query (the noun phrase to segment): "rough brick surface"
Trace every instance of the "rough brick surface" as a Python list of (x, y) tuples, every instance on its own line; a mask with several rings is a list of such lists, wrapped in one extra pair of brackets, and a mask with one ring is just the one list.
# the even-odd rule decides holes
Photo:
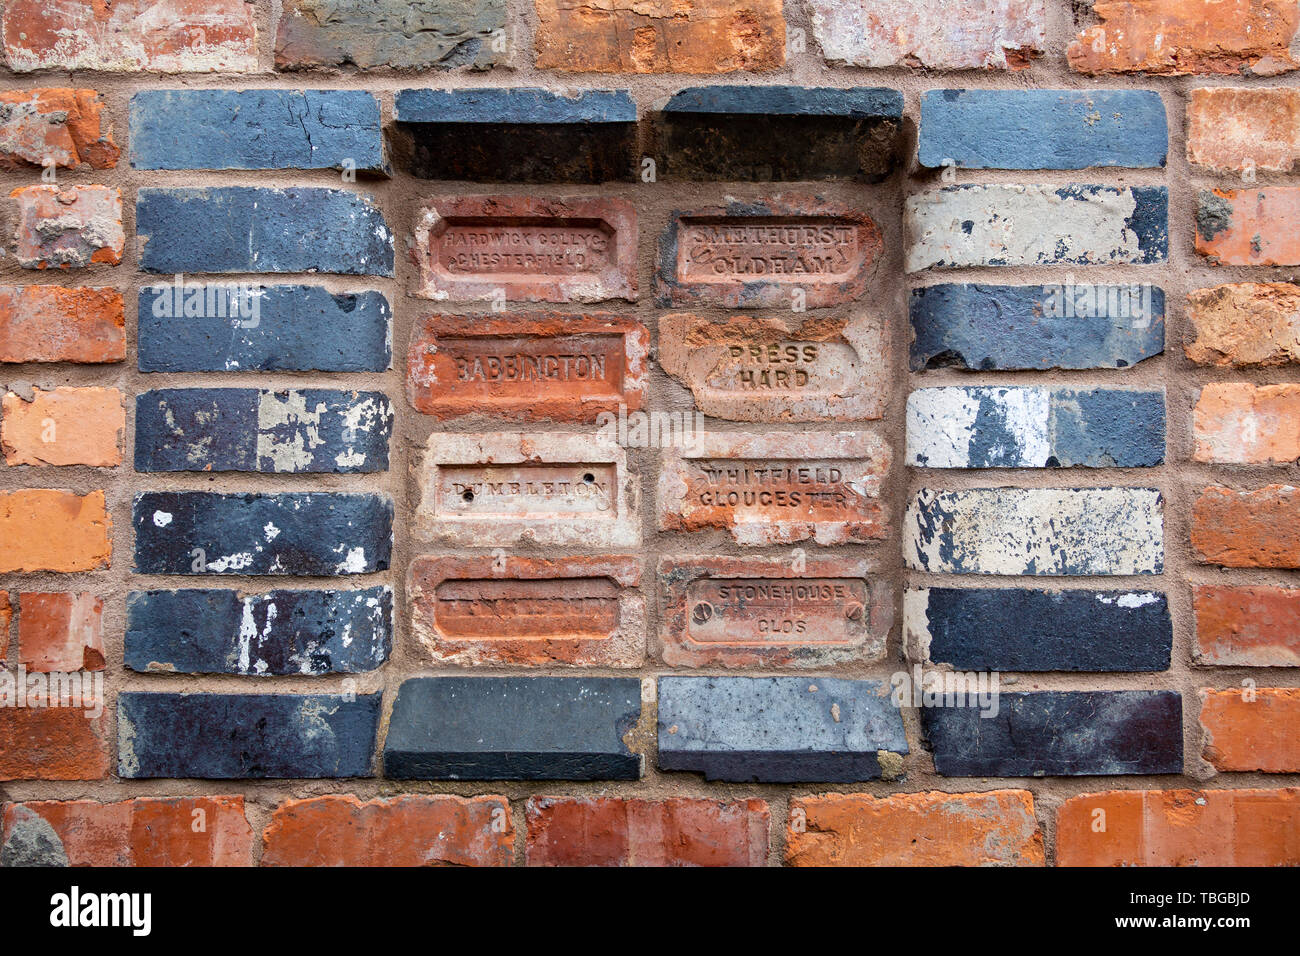
[(1273, 484), (1251, 490), (1240, 491), (1218, 486), (1206, 488), (1195, 501), (1192, 512), (1191, 541), (1196, 556), (1203, 562), (1229, 567), (1300, 568), (1300, 492), (1293, 486)]
[(1212, 383), (1202, 388), (1194, 410), (1193, 429), (1195, 443), (1194, 456), (1197, 461), (1234, 464), (1286, 464), (1300, 458), (1300, 385), (1256, 385), (1240, 383)]
[(1261, 283), (1250, 282), (1224, 285), (1194, 291), (1187, 296), (1187, 316), (1196, 337), (1184, 347), (1187, 357), (1198, 364), (1220, 366), (1277, 366), (1300, 363), (1300, 286), (1288, 283)]
[(0, 590), (0, 665), (7, 665), (10, 641), (10, 628), (14, 609), (7, 591)]
[(1202, 190), (1199, 195), (1195, 249), (1212, 264), (1247, 266), (1275, 265), (1279, 266), (1300, 265), (1300, 187), (1266, 187), (1234, 190)]
[(38, 88), (29, 90), (11, 90), (0, 92), (0, 165), (8, 168), (52, 165), (72, 169), (84, 164), (94, 169), (109, 169), (116, 166), (120, 152), (112, 137), (110, 123), (104, 113), (104, 104), (97, 91), (89, 89)]
[(1261, 771), (1273, 773), (1300, 773), (1300, 688), (1255, 688), (1251, 687), (1220, 691), (1202, 689), (1200, 723), (1204, 733), (1204, 757), (1217, 769), (1223, 771)]
[(1230, 666), (1300, 666), (1300, 588), (1198, 584), (1193, 586), (1196, 638), (1193, 653), (1197, 663)]
[(1221, 87), (1191, 90), (1187, 108), (1187, 159), (1194, 165), (1222, 172), (1253, 170), (1290, 172), (1300, 161), (1300, 89), (1250, 89)]
[(2, 399), (3, 422), (0, 426), (0, 445), (8, 465), (81, 465), (112, 467), (122, 463), (121, 443), (126, 421), (121, 392), (115, 388), (57, 388), (49, 391), (36, 389), (30, 402), (14, 392), (7, 392)]
[(109, 758), (104, 734), (103, 701), (81, 698), (60, 698), (60, 706), (12, 706), (8, 703), (0, 709), (0, 780), (100, 780), (108, 774)]
[(106, 669), (102, 630), (103, 599), (95, 594), (58, 592), (21, 592), (18, 597), (19, 615), (18, 639), (19, 649), (19, 662), (31, 672), (68, 672), (82, 670), (97, 671)]
[(46, 570), (65, 572), (86, 571), (108, 566), (112, 550), (110, 536), (112, 520), (106, 509), (104, 492), (96, 491), (80, 496), (70, 491), (43, 489), (28, 489), (0, 493), (0, 573)]
[(110, 363), (124, 360), (126, 356), (123, 295), (115, 289), (81, 288), (62, 288), (51, 286), (0, 286), (0, 363), (44, 362)]
[(80, 268), (95, 264), (115, 265), (121, 261), (125, 240), (122, 222), (122, 208), (119, 190), (104, 186), (78, 185), (63, 189), (57, 186), (22, 186), (9, 193), (16, 205), (18, 222), (13, 244), (14, 254), (20, 266), (27, 269)]

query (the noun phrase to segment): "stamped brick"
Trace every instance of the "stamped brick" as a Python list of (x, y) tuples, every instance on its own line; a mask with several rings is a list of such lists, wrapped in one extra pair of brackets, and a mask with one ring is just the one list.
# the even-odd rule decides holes
[(1204, 732), (1204, 758), (1220, 771), (1261, 771), (1271, 773), (1300, 773), (1300, 688), (1250, 688), (1218, 691), (1210, 689), (1201, 690), (1200, 724)]
[(805, 559), (797, 570), (789, 559), (718, 556), (661, 557), (657, 574), (662, 587), (659, 655), (670, 666), (747, 668), (824, 666), (844, 662), (868, 663), (883, 660), (893, 615), (893, 595), (883, 576), (865, 560), (841, 557)]
[(1195, 340), (1185, 346), (1186, 356), (1196, 364), (1218, 366), (1278, 366), (1300, 363), (1300, 286), (1289, 283), (1237, 283), (1196, 290), (1188, 294), (1186, 314), (1195, 333)]
[(3, 424), (0, 428), (0, 445), (8, 465), (81, 465), (112, 467), (122, 463), (121, 443), (126, 421), (121, 392), (115, 388), (60, 388), (48, 390), (33, 389), (30, 402), (11, 390), (2, 397)]
[(881, 798), (865, 794), (830, 794), (792, 798), (787, 832), (786, 865), (795, 866), (1044, 866), (1043, 835), (1036, 821), (1033, 794), (1024, 790), (996, 790), (979, 793), (955, 793), (930, 792), (897, 794)]
[(781, 0), (751, 0), (742, 6), (730, 0), (699, 0), (685, 5), (663, 0), (607, 0), (597, 9), (574, 0), (535, 0), (537, 22), (536, 67), (571, 72), (636, 73), (718, 73), (773, 70), (785, 63), (785, 24)]
[(888, 685), (881, 681), (799, 677), (662, 677), (658, 679), (658, 764), (661, 770), (701, 772), (708, 780), (776, 782), (849, 782), (899, 778), (908, 749), (900, 712), (890, 700)]
[(590, 866), (625, 867), (699, 866), (764, 867), (768, 855), (770, 812), (767, 802), (755, 798), (730, 802), (681, 797), (659, 800), (594, 797), (532, 796), (524, 805), (528, 825), (526, 860), (528, 866)]
[(113, 139), (100, 94), (91, 89), (35, 88), (37, 89), (0, 91), (0, 165), (9, 168), (50, 165), (72, 169), (84, 164), (94, 169), (109, 169), (116, 166), (120, 152)]
[(1187, 157), (1190, 164), (1219, 172), (1268, 171), (1291, 172), (1300, 162), (1300, 90), (1289, 88), (1272, 89), (1217, 87), (1191, 90), (1187, 107)]
[(112, 520), (106, 508), (105, 496), (102, 491), (92, 491), (83, 496), (70, 491), (46, 489), (25, 489), (0, 493), (0, 573), (28, 572), (44, 570), (62, 572), (90, 571), (109, 565), (112, 550), (111, 539)]
[(735, 316), (723, 320), (689, 313), (676, 313), (660, 317), (658, 360), (664, 370), (692, 391), (696, 405), (704, 414), (735, 421), (780, 422), (850, 421), (882, 418), (888, 385), (886, 348), (882, 323), (873, 316), (862, 315), (855, 318), (809, 318), (805, 315)]
[(384, 775), (391, 779), (450, 780), (634, 780), (640, 778), (643, 758), (630, 750), (624, 738), (639, 721), (641, 712), (641, 681), (635, 678), (576, 677), (435, 677), (408, 679), (401, 684), (392, 712), (384, 749)]
[(688, 447), (663, 449), (657, 495), (658, 525), (661, 531), (690, 532), (718, 529), (727, 531), (742, 545), (768, 545), (813, 540), (822, 545), (876, 541), (888, 536), (889, 518), (879, 493), (892, 458), (887, 444), (873, 431), (782, 433), (718, 432), (696, 434)]
[(417, 503), (411, 528), (419, 539), (456, 547), (495, 547), (527, 542), (540, 546), (634, 547), (640, 543), (640, 478), (629, 473), (625, 449), (603, 436), (560, 432), (536, 433), (433, 433), (414, 473)]
[(13, 248), (17, 263), (25, 269), (80, 268), (95, 264), (120, 264), (125, 243), (120, 193), (119, 189), (97, 185), (77, 185), (66, 188), (50, 185), (18, 187), (9, 194), (17, 208), (17, 225)]
[(40, 285), (36, 286), (0, 286), (0, 363), (51, 362), (70, 362), (90, 364), (119, 362), (126, 358), (123, 295), (115, 289), (74, 288)]
[(57, 592), (21, 592), (18, 596), (19, 618), (18, 634), (19, 662), (30, 672), (102, 671), (106, 668), (102, 632), (103, 599), (96, 594)]
[(635, 667), (644, 662), (646, 641), (645, 601), (640, 591), (641, 562), (635, 557), (565, 557), (561, 558), (420, 556), (412, 560), (407, 588), (413, 634), (435, 662), (463, 666), (485, 665)]
[(813, 197), (786, 194), (759, 201), (728, 201), (726, 205), (673, 212), (659, 246), (659, 266), (654, 280), (657, 306), (705, 306), (782, 309), (799, 302), (808, 309), (853, 302), (867, 290), (884, 248), (881, 230), (867, 214)]
[(1166, 261), (1168, 253), (1168, 191), (1166, 187), (1117, 187), (1073, 184), (1065, 185), (953, 185), (908, 197), (903, 218), (907, 236), (906, 271), (915, 272), (933, 268), (962, 268), (984, 266), (1147, 264)]
[(1196, 663), (1208, 665), (1265, 667), (1269, 666), (1292, 667), (1300, 666), (1300, 588), (1258, 586), (1198, 585), (1192, 587), (1196, 625), (1196, 641), (1192, 650)]
[(1239, 464), (1288, 464), (1300, 458), (1300, 385), (1255, 385), (1244, 382), (1210, 383), (1201, 389), (1193, 414), (1194, 459), (1201, 462)]
[(946, 491), (922, 489), (908, 507), (904, 521), (903, 550), (905, 566), (913, 570), (946, 573), (1009, 575), (1127, 575), (1164, 572), (1163, 497), (1155, 488), (1101, 487), (1097, 488), (984, 488)]
[(416, 218), (411, 257), (419, 271), (418, 285), (409, 294), (439, 301), (595, 302), (612, 299), (637, 300), (636, 213), (630, 202), (614, 199), (547, 199), (514, 195), (435, 198), (426, 203)]
[(1066, 799), (1057, 812), (1056, 863), (1060, 866), (1300, 866), (1300, 789), (1214, 790), (1123, 790), (1086, 794)]
[(1300, 264), (1300, 187), (1269, 187), (1237, 190), (1200, 190), (1196, 218), (1195, 250), (1213, 265), (1259, 266), (1264, 265), (1287, 266)]
[(1288, 485), (1271, 484), (1260, 488), (1242, 491), (1216, 486), (1206, 488), (1194, 503), (1192, 512), (1191, 541), (1196, 557), (1203, 562), (1227, 567), (1300, 568), (1300, 490)]
[(106, 867), (167, 867), (252, 866), (253, 831), (247, 820), (243, 795), (160, 798), (142, 797), (115, 803), (88, 801), (34, 801), (6, 806), (0, 828), (0, 866), (56, 865)]
[(108, 775), (109, 759), (104, 735), (103, 700), (88, 698), (61, 698), (58, 706), (15, 706), (13, 702), (15, 688), (7, 671), (0, 674), (0, 737), (0, 780), (100, 780)]
[(392, 651), (393, 599), (391, 587), (380, 586), (356, 590), (275, 590), (253, 596), (222, 589), (131, 591), (128, 596), (123, 663), (136, 672), (245, 675), (255, 676), (347, 674), (373, 671), (385, 662)]
[(411, 406), (441, 421), (482, 414), (496, 420), (593, 422), (600, 413), (635, 412), (642, 406), (648, 371), (649, 331), (638, 321), (610, 314), (519, 313), (501, 317), (481, 315), (431, 315), (422, 320), (413, 332), (408, 353), (406, 389)]
[(508, 799), (498, 796), (409, 795), (363, 802), (352, 794), (334, 794), (301, 800), (289, 799), (276, 808), (263, 835), (262, 866), (358, 866), (381, 867), (454, 866), (510, 866), (513, 860), (514, 831)]

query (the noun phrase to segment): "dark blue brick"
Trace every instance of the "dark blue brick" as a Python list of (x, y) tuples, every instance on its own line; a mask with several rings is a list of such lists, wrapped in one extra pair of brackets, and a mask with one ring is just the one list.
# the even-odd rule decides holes
[(380, 495), (335, 493), (225, 494), (206, 492), (148, 492), (137, 495), (132, 509), (135, 534), (135, 572), (144, 574), (307, 575), (327, 576), (387, 571), (391, 555), (393, 508), (391, 500)]
[(786, 85), (719, 85), (687, 88), (673, 95), (662, 109), (667, 113), (745, 114), (785, 116), (834, 116), (852, 118), (872, 118), (901, 120), (903, 111), (903, 97), (900, 91), (886, 88), (814, 88)]
[(577, 678), (527, 677), (492, 678), (438, 677), (403, 681), (394, 705), (384, 749), (384, 776), (396, 779), (441, 779), (496, 780), (519, 779), (587, 780), (633, 780), (641, 775), (641, 757), (631, 752), (622, 739), (641, 718), (640, 681), (634, 678), (581, 677)]
[[(902, 755), (909, 751), (899, 710), (890, 699), (890, 687), (879, 681), (820, 678), (660, 677), (658, 691), (659, 768), (701, 772), (710, 780), (780, 782), (852, 782), (898, 776)], [(897, 766), (881, 767), (881, 751), (897, 755)]]
[(136, 229), (141, 242), (140, 269), (155, 273), (280, 273), (307, 272), (393, 276), (394, 239), (378, 207), (367, 198), (337, 189), (300, 187), (282, 189), (236, 186), (197, 188), (140, 188), (136, 206)]
[(1048, 465), (1100, 467), (1149, 467), (1162, 464), (1165, 452), (1165, 405), (1163, 392), (1119, 389), (1052, 389), (1049, 433), (1056, 461)]
[(222, 673), (249, 675), (317, 675), (333, 673), (359, 673), (374, 670), (388, 659), (392, 642), (392, 591), (384, 586), (350, 591), (320, 590), (277, 590), (251, 596), (224, 589), (134, 591), (128, 596), (125, 659), (126, 666), (139, 672)]
[(408, 89), (397, 91), (394, 104), (394, 120), (402, 123), (477, 124), (550, 124), (633, 123), (637, 121), (636, 105), (626, 90), (587, 90), (569, 96), (534, 87), (507, 89), (495, 88), (450, 90)]
[(284, 778), (344, 778), (373, 776), (373, 759), (381, 702), (381, 694), (354, 696), (275, 694), (193, 694), (122, 692), (118, 698), (118, 774), (125, 779), (160, 778), (241, 779)]

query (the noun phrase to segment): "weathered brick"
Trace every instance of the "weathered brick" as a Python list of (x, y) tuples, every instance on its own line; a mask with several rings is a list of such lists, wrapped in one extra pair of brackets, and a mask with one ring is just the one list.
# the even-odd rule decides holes
[(1045, 691), (1026, 693), (1000, 693), (996, 700), (996, 715), (976, 707), (929, 706), (921, 708), (922, 728), (934, 756), (936, 772), (945, 776), (1012, 777), (1183, 773), (1182, 699), (1176, 691)]
[(1186, 314), (1197, 337), (1185, 347), (1186, 356), (1197, 364), (1219, 366), (1276, 366), (1300, 363), (1300, 286), (1288, 283), (1237, 283), (1196, 290), (1188, 294)]
[(70, 288), (42, 285), (38, 286), (0, 286), (0, 363), (44, 362), (111, 363), (126, 359), (123, 295), (115, 289)]
[(762, 71), (779, 68), (785, 61), (785, 24), (781, 0), (749, 0), (743, 5), (730, 0), (701, 0), (685, 5), (667, 0), (607, 0), (596, 8), (576, 0), (535, 0), (537, 20), (536, 67), (573, 72), (631, 73), (725, 73), (739, 70)]
[(1192, 165), (1223, 172), (1263, 170), (1289, 172), (1300, 162), (1300, 90), (1284, 88), (1268, 89), (1218, 87), (1191, 90), (1187, 107), (1187, 158)]
[(1300, 265), (1300, 187), (1268, 187), (1236, 190), (1201, 190), (1196, 217), (1195, 250), (1213, 265)]
[(140, 288), (138, 299), (138, 353), (141, 372), (222, 371), (387, 371), (391, 363), (391, 305), (382, 292), (333, 293), (318, 286), (284, 285), (255, 287), (254, 298), (249, 296), (250, 287), (200, 283), (164, 284)]
[(384, 393), (315, 389), (272, 391), (253, 389), (160, 389), (141, 393), (136, 400), (135, 435), (135, 468), (137, 472), (189, 471), (243, 471), (273, 473), (369, 473), (387, 470), (393, 419), (392, 406)]
[(115, 388), (82, 388), (60, 387), (49, 391), (34, 389), (30, 402), (11, 390), (3, 395), (3, 424), (0, 428), (0, 445), (8, 465), (81, 465), (112, 467), (122, 463), (121, 443), (126, 421), (121, 392)]
[(435, 662), (463, 666), (479, 665), (637, 667), (644, 662), (646, 641), (645, 600), (640, 591), (640, 561), (633, 557), (569, 557), (565, 558), (421, 556), (411, 562), (407, 591), (413, 635)]
[(1014, 588), (924, 588), (905, 592), (903, 647), (916, 662), (949, 664), (957, 671), (1040, 671), (1145, 672), (1168, 670), (1171, 661), (1172, 626), (1165, 594), (1145, 591), (1043, 590)]
[(381, 173), (386, 170), (378, 101), (373, 94), (360, 90), (148, 90), (135, 93), (131, 98), (130, 119), (131, 168), (147, 170), (236, 169), (347, 169), (359, 172)]
[(227, 779), (372, 777), (372, 767), (382, 694), (346, 696), (282, 694), (151, 693), (123, 692), (118, 695), (118, 775), (124, 779), (167, 778)]
[(1300, 666), (1300, 588), (1255, 586), (1193, 585), (1196, 634), (1193, 655), (1197, 663), (1209, 665), (1238, 666)]
[(1163, 391), (998, 386), (919, 388), (909, 395), (907, 405), (907, 463), (912, 466), (934, 468), (1151, 467), (1165, 461), (1165, 408)]
[(8, 592), (0, 589), (0, 666), (7, 666), (10, 640), (10, 627), (12, 619), (13, 609)]
[(491, 678), (435, 677), (408, 679), (401, 684), (393, 709), (384, 749), (384, 775), (393, 779), (457, 780), (550, 779), (575, 780), (638, 780), (644, 758), (630, 751), (623, 737), (638, 723), (641, 711), (641, 682), (635, 678), (571, 677), (519, 677)]
[(113, 803), (89, 801), (36, 801), (6, 806), (0, 832), (0, 866), (65, 865), (103, 867), (138, 866), (157, 867), (252, 866), (253, 831), (246, 818), (243, 795), (160, 798), (144, 797)]
[(66, 188), (50, 185), (18, 187), (9, 194), (17, 209), (17, 227), (14, 239), (14, 255), (19, 265), (26, 269), (80, 268), (99, 263), (113, 265), (120, 263), (125, 243), (120, 193), (119, 189), (97, 185), (77, 185)]
[(1210, 383), (1201, 389), (1193, 414), (1194, 459), (1202, 462), (1240, 464), (1286, 464), (1300, 458), (1300, 385), (1255, 385), (1243, 382)]
[(547, 199), (515, 195), (431, 198), (418, 213), (410, 255), (419, 271), (418, 285), (408, 291), (411, 295), (442, 301), (512, 300), (534, 302), (593, 302), (618, 298), (637, 301), (636, 212), (630, 202), (614, 199)]
[(72, 169), (84, 164), (94, 169), (108, 169), (116, 166), (120, 152), (111, 135), (111, 127), (103, 113), (104, 105), (95, 89), (37, 88), (36, 89), (0, 91), (0, 165), (9, 168), (52, 165)]
[(2, 13), (6, 65), (19, 72), (47, 69), (174, 73), (215, 72), (253, 72), (257, 70), (256, 18), (254, 3), (243, 0), (117, 0), (111, 3), (76, 2), (51, 4), (45, 0), (9, 0)]
[(1229, 567), (1300, 568), (1300, 491), (1289, 485), (1272, 484), (1257, 489), (1242, 491), (1216, 486), (1206, 488), (1194, 502), (1192, 514), (1191, 541), (1196, 557), (1203, 562)]
[(659, 655), (670, 666), (748, 668), (826, 666), (842, 662), (875, 662), (883, 659), (893, 614), (893, 595), (886, 581), (867, 561), (844, 557), (806, 559), (797, 570), (789, 559), (687, 556), (660, 558), (658, 576), (663, 590)]
[(263, 835), (263, 866), (354, 866), (387, 867), (445, 866), (508, 866), (512, 863), (514, 830), (508, 800), (499, 796), (407, 795), (363, 802), (351, 794), (336, 794), (306, 799), (288, 800), (276, 808)]
[(105, 656), (102, 635), (103, 598), (91, 593), (42, 592), (21, 592), (18, 597), (19, 617), (18, 637), (19, 661), (30, 672), (47, 672), (100, 671), (105, 669)]
[(827, 61), (843, 65), (879, 68), (904, 66), (944, 70), (977, 69), (1024, 69), (1046, 49), (1047, 3), (1043, 0), (993, 0), (975, 5), (953, 0), (809, 0), (808, 5), (814, 35)]
[(1272, 773), (1300, 773), (1300, 688), (1260, 688), (1220, 690), (1202, 689), (1200, 723), (1204, 733), (1204, 758), (1220, 771), (1260, 771)]
[(1093, 265), (1126, 263), (1145, 264), (1165, 261), (1168, 253), (1168, 191), (1166, 187), (1117, 187), (1073, 184), (1065, 185), (954, 185), (913, 195), (906, 199), (904, 221), (907, 236), (906, 269), (910, 273), (932, 268), (1066, 264)]
[(94, 491), (82, 496), (70, 491), (46, 489), (23, 489), (0, 493), (0, 573), (27, 572), (45, 570), (63, 572), (87, 571), (109, 566), (112, 550), (111, 539), (112, 519), (106, 509), (105, 494), (101, 491)]
[(1165, 166), (1168, 140), (1166, 114), (1159, 92), (1140, 90), (978, 90), (942, 89), (922, 93), (918, 161), (925, 167), (953, 166), (972, 169), (1071, 170), (1099, 167), (1151, 168)]
[(411, 529), (419, 539), (456, 547), (497, 547), (527, 542), (540, 546), (635, 547), (641, 541), (640, 477), (629, 473), (625, 449), (605, 436), (566, 432), (522, 433), (433, 433), (413, 473), (416, 504)]
[(888, 536), (889, 517), (880, 496), (882, 483), (891, 463), (890, 449), (874, 431), (784, 433), (720, 432), (700, 433), (685, 447), (663, 449), (656, 499), (658, 524), (661, 531), (690, 532), (717, 529), (726, 530), (742, 545), (786, 544), (811, 539), (822, 545), (875, 541)]
[(380, 209), (366, 196), (340, 190), (315, 187), (272, 188), (229, 186), (189, 188), (139, 188), (136, 206), (136, 229), (141, 244), (140, 269), (152, 273), (287, 272), (320, 272), (353, 275), (393, 276), (394, 241)]
[(1254, 790), (1124, 790), (1080, 795), (1066, 800), (1057, 812), (1057, 865), (1065, 866), (1300, 866), (1300, 789)]
[(490, 416), (495, 420), (592, 422), (600, 413), (635, 412), (641, 408), (648, 373), (649, 331), (637, 321), (611, 314), (518, 313), (500, 317), (481, 315), (431, 315), (420, 321), (411, 337), (407, 365), (406, 392), (412, 407), (441, 421), (476, 415)]
[(1091, 7), (1100, 24), (1082, 31), (1066, 50), (1071, 69), (1089, 75), (1138, 72), (1163, 75), (1216, 74), (1273, 75), (1297, 68), (1291, 49), (1300, 15), (1291, 0), (1097, 0)]
[(979, 793), (910, 792), (879, 798), (864, 794), (830, 794), (793, 798), (787, 830), (786, 864), (794, 866), (1044, 866), (1043, 836), (1035, 818), (1033, 795), (1026, 790), (997, 790)]
[(275, 39), (275, 65), (280, 71), (350, 65), (364, 69), (389, 67), (403, 69), (471, 67), (484, 70), (502, 61), (506, 0), (435, 0), (418, 4), (394, 0), (285, 0)]
[(851, 421), (882, 418), (889, 379), (880, 371), (887, 366), (884, 330), (879, 318), (866, 314), (843, 318), (809, 318), (805, 315), (736, 316), (725, 319), (679, 312), (660, 317), (658, 360), (664, 370), (692, 391), (697, 407), (705, 414), (734, 421), (775, 422)]
[(911, 290), (909, 308), (913, 337), (910, 348), (910, 368), (914, 371), (947, 367), (975, 370), (1022, 370), (1120, 368), (1132, 366), (1164, 351), (1165, 301), (1163, 289), (1149, 285), (1119, 286), (1069, 282), (1064, 284), (1036, 286), (943, 283)]
[(369, 573), (388, 569), (392, 547), (393, 502), (381, 495), (335, 493), (225, 494), (202, 492), (148, 492), (137, 495), (132, 509), (135, 534), (135, 572), (144, 574), (317, 575), (330, 576)]
[(128, 595), (124, 664), (137, 672), (190, 673), (226, 673), (260, 676), (371, 672), (387, 660), (392, 648), (393, 596), (390, 587), (380, 586), (352, 591), (320, 590), (277, 590), (254, 595), (219, 589), (133, 591)]
[(526, 861), (528, 866), (613, 866), (617, 867), (706, 866), (755, 867), (766, 865), (771, 813), (766, 802), (757, 798), (730, 802), (680, 797), (661, 800), (532, 796), (526, 803), (527, 834)]
[(1164, 561), (1163, 498), (1156, 488), (1098, 488), (982, 488), (947, 491), (922, 489), (908, 508), (904, 523), (903, 553), (906, 566), (914, 570), (948, 573), (1011, 575), (1121, 575), (1162, 573)]
[(889, 686), (881, 681), (799, 677), (662, 677), (658, 679), (658, 764), (660, 769), (700, 772), (709, 780), (777, 782), (856, 781), (899, 778), (908, 749), (900, 712), (889, 699)]
[(62, 698), (58, 706), (15, 706), (6, 692), (6, 672), (0, 681), (0, 750), (0, 780), (98, 780), (106, 777), (109, 769), (109, 759), (103, 731), (102, 701), (83, 698)]
[(784, 194), (760, 201), (729, 200), (726, 205), (673, 212), (659, 246), (659, 263), (655, 278), (656, 305), (784, 309), (798, 303), (807, 308), (821, 308), (855, 301), (868, 289), (884, 249), (881, 228), (864, 213), (811, 196)]

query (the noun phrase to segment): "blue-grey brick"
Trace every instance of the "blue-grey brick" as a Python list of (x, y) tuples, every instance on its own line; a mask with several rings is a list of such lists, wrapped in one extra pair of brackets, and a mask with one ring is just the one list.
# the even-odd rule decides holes
[(394, 238), (377, 206), (368, 198), (342, 190), (314, 187), (273, 188), (230, 186), (189, 188), (140, 188), (136, 206), (136, 230), (141, 243), (140, 269), (155, 273), (283, 273), (306, 272), (393, 276)]
[(628, 780), (640, 778), (642, 758), (629, 750), (623, 738), (639, 721), (641, 712), (640, 681), (634, 678), (575, 677), (505, 677), (501, 678), (437, 677), (409, 679), (401, 685), (393, 710), (384, 747), (384, 774), (395, 779), (537, 780)]
[(908, 465), (935, 468), (1148, 467), (1163, 463), (1165, 446), (1165, 408), (1163, 391), (1000, 386), (918, 388), (908, 398), (906, 420)]
[(943, 283), (912, 290), (909, 309), (913, 338), (909, 353), (912, 371), (943, 367), (988, 370), (1125, 368), (1164, 351), (1165, 301), (1163, 290), (1153, 286), (1061, 285), (1019, 286)]
[(1168, 670), (1171, 658), (1172, 626), (1165, 594), (1146, 591), (1041, 590), (1014, 588), (932, 588), (908, 591), (904, 604), (905, 640), (927, 660), (965, 671), (1026, 671), (1152, 672)]
[(173, 170), (350, 169), (367, 172), (385, 172), (379, 102), (373, 94), (360, 90), (286, 90), (271, 89), (209, 90), (154, 90), (138, 92), (131, 97), (130, 126), (131, 166), (142, 170)]
[(241, 779), (284, 778), (344, 778), (373, 776), (373, 760), (381, 703), (380, 693), (349, 698), (334, 695), (173, 693), (122, 692), (118, 698), (118, 774), (125, 779), (160, 778)]
[(918, 150), (920, 165), (931, 167), (950, 165), (971, 169), (1072, 170), (1094, 167), (1152, 168), (1165, 166), (1168, 142), (1167, 116), (1158, 92), (1140, 90), (971, 90), (943, 89), (922, 93)]
[(923, 731), (934, 756), (936, 771), (943, 776), (1008, 777), (1143, 774), (1178, 774), (1183, 772), (1183, 739), (1181, 695), (1172, 691), (1046, 691), (999, 694), (997, 715), (985, 717), (978, 707), (923, 707), (921, 713)]
[(222, 673), (263, 676), (359, 673), (374, 670), (388, 659), (392, 644), (393, 597), (390, 587), (382, 586), (356, 590), (277, 590), (251, 596), (225, 589), (132, 591), (128, 597), (124, 663), (133, 670), (181, 673)]
[(148, 492), (137, 495), (132, 509), (135, 532), (135, 572), (144, 574), (303, 575), (327, 576), (370, 573), (389, 569), (392, 545), (393, 502), (384, 495), (336, 493), (225, 494), (210, 492)]
[(879, 681), (799, 677), (663, 677), (658, 682), (658, 714), (659, 768), (701, 772), (710, 780), (780, 782), (852, 782), (898, 776), (902, 757), (908, 750), (900, 712), (891, 700), (889, 685)]
[(733, 115), (811, 116), (901, 120), (903, 111), (903, 97), (901, 92), (893, 89), (869, 87), (839, 88), (813, 88), (789, 85), (729, 85), (686, 88), (673, 95), (662, 109), (666, 113), (695, 113)]
[(586, 90), (570, 95), (532, 87), (445, 90), (409, 89), (397, 91), (394, 103), (394, 120), (402, 123), (479, 124), (548, 124), (633, 123), (637, 121), (636, 105), (627, 90)]
[(188, 471), (236, 471), (278, 473), (369, 473), (387, 470), (393, 419), (392, 405), (384, 393), (310, 389), (283, 392), (252, 389), (159, 389), (137, 395), (135, 431), (135, 469), (139, 472)]

